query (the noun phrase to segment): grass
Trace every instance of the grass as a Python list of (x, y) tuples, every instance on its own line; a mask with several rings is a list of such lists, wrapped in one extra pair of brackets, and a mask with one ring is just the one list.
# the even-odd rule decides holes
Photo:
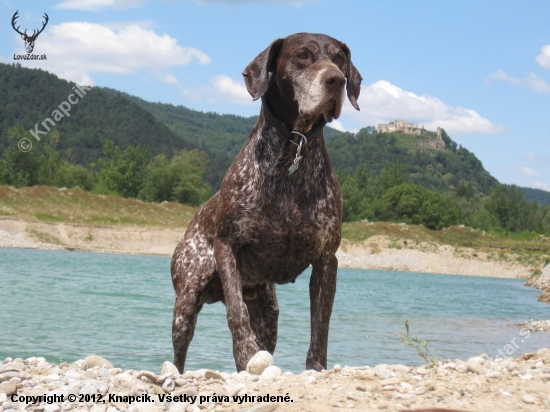
[(108, 195), (98, 195), (79, 189), (61, 189), (43, 186), (25, 187), (17, 189), (6, 186), (0, 186), (0, 216), (28, 221), (39, 221), (43, 222), (79, 224), (103, 226), (143, 226), (159, 228), (173, 228), (186, 227), (198, 208), (191, 207), (177, 203), (168, 202), (160, 204), (144, 202), (133, 199), (125, 199)]

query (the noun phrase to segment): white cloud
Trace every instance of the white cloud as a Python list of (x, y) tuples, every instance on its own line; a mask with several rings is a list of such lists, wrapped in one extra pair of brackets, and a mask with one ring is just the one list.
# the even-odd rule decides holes
[(187, 98), (194, 100), (206, 99), (210, 104), (231, 103), (235, 103), (239, 105), (259, 105), (259, 101), (253, 101), (243, 82), (237, 81), (225, 75), (218, 75), (210, 80), (210, 85), (206, 86), (201, 86), (194, 88), (190, 88), (182, 87), (181, 90), (183, 95)]
[(550, 185), (546, 183), (538, 181), (536, 181), (531, 185), (535, 188), (537, 188), (545, 190), (550, 190)]
[(354, 129), (349, 129), (345, 127), (344, 126), (340, 120), (333, 120), (332, 122), (328, 124), (328, 126), (334, 129), (343, 132), (347, 132), (356, 133), (360, 130), (359, 129), (353, 128)]
[(537, 176), (541, 176), (541, 173), (534, 170), (528, 167), (523, 167), (522, 166), (521, 171), (524, 175), (533, 177)]
[(536, 76), (535, 74), (531, 73), (526, 77), (522, 78), (515, 78), (507, 75), (502, 69), (496, 72), (491, 74), (486, 80), (488, 83), (496, 80), (505, 81), (522, 87), (526, 87), (531, 89), (536, 92), (542, 94), (550, 94), (550, 84)]
[[(178, 45), (177, 40), (166, 34), (160, 36), (152, 30), (145, 29), (134, 23), (116, 30), (99, 24), (83, 22), (70, 22), (51, 27), (49, 31), (42, 33), (36, 44), (34, 54), (47, 54), (47, 61), (21, 61), (22, 65), (41, 68), (52, 72), (63, 78), (82, 84), (93, 84), (90, 73), (116, 73), (123, 74), (136, 72), (142, 70), (153, 70), (157, 72), (171, 67), (187, 65), (194, 62), (202, 64), (210, 64), (210, 58), (203, 52), (194, 48), (184, 48)], [(21, 40), (17, 35), (17, 42), (22, 44), (19, 54), (25, 54)]]
[(546, 69), (550, 70), (550, 45), (547, 45), (542, 48), (541, 53), (540, 55), (536, 57), (536, 61), (540, 64), (540, 66)]
[(438, 126), (444, 128), (449, 134), (495, 134), (504, 131), (504, 126), (494, 126), (489, 119), (480, 116), (475, 110), (451, 106), (446, 104), (439, 99), (428, 95), (419, 96), (414, 93), (406, 91), (384, 80), (381, 80), (362, 88), (358, 103), (362, 110), (358, 112), (347, 103), (343, 109), (344, 113), (354, 118), (362, 124), (376, 126), (380, 123), (385, 123), (398, 119), (403, 119), (419, 124), (429, 130), (436, 130)]
[(180, 84), (179, 80), (176, 77), (169, 73), (157, 73), (157, 77), (160, 78), (158, 79), (164, 83), (171, 84)]
[(98, 11), (104, 9), (114, 9), (125, 10), (131, 8), (137, 8), (142, 7), (146, 0), (66, 0), (54, 6), (57, 9), (67, 9), (87, 11)]

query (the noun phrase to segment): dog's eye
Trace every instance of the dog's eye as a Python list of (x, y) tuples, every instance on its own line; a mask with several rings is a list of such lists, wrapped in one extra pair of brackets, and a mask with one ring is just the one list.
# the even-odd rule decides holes
[(336, 55), (334, 59), (334, 60), (336, 63), (340, 63), (344, 61), (344, 58), (340, 55)]
[(303, 52), (301, 53), (297, 56), (301, 59), (307, 59), (309, 58), (309, 54), (307, 52)]

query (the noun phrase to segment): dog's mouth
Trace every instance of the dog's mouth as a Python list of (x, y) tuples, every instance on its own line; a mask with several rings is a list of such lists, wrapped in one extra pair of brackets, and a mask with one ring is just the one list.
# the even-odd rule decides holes
[(338, 119), (341, 113), (341, 105), (334, 99), (332, 99), (327, 103), (326, 108), (322, 113), (324, 118), (326, 122), (331, 122), (335, 119)]

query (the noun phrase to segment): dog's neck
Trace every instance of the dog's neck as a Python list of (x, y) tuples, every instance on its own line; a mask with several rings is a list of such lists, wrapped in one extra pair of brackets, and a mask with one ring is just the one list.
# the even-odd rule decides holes
[(265, 95), (262, 98), (262, 105), (264, 113), (269, 123), (275, 127), (280, 134), (290, 140), (295, 138), (297, 135), (292, 132), (298, 132), (304, 135), (308, 139), (313, 138), (321, 132), (327, 123), (323, 118), (314, 125), (307, 125), (307, 121), (301, 120), (299, 116), (291, 128), (288, 124), (273, 112)]

